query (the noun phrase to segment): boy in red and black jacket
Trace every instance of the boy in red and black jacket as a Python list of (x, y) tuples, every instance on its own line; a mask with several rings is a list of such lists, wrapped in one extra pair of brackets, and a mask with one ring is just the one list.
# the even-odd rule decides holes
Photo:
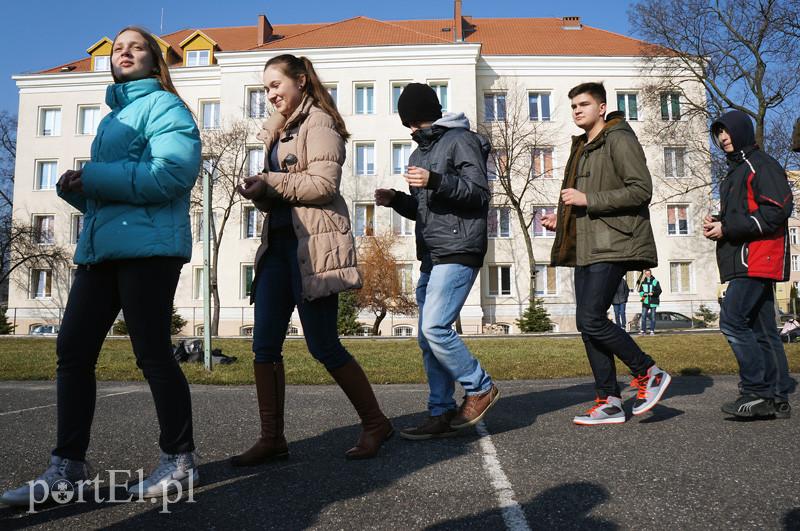
[(789, 279), (788, 219), (793, 209), (793, 198), (785, 171), (777, 161), (756, 146), (753, 124), (749, 117), (741, 111), (732, 111), (725, 114), (711, 125), (711, 132), (715, 142), (726, 154), (729, 167), (727, 175), (720, 183), (721, 208), (719, 218), (705, 217), (704, 236), (717, 242), (717, 260), (722, 282), (729, 282), (721, 308), (720, 329), (728, 341), (738, 362), (740, 371), (740, 398), (721, 407), (724, 412), (740, 417), (790, 417), (788, 394), (791, 384), (786, 356), (776, 325), (774, 307), (774, 283)]

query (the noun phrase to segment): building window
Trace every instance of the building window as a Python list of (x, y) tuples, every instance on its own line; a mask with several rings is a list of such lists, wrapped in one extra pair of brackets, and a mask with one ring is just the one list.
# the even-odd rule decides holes
[(794, 272), (800, 271), (800, 255), (791, 255), (791, 270)]
[(324, 86), (331, 98), (335, 107), (338, 107), (338, 88), (337, 84), (324, 84)]
[(193, 300), (199, 300), (203, 298), (203, 285), (204, 271), (203, 267), (195, 267), (193, 270)]
[(31, 269), (30, 290), (30, 299), (49, 299), (52, 295), (52, 271), (49, 269)]
[(548, 238), (555, 238), (555, 231), (547, 230), (542, 223), (543, 216), (556, 213), (556, 206), (545, 206), (543, 207), (534, 207), (533, 220), (532, 229), (533, 227), (533, 237)]
[(536, 280), (535, 295), (557, 295), (557, 268), (545, 265), (536, 265)]
[(202, 121), (201, 128), (205, 130), (218, 129), (220, 126), (220, 105), (219, 101), (207, 101), (201, 103), (201, 107)]
[(185, 52), (186, 56), (186, 59), (185, 63), (187, 67), (206, 66), (210, 64), (210, 50), (189, 50)]
[(77, 244), (81, 234), (83, 232), (84, 220), (84, 214), (73, 214), (71, 217), (71, 236), (70, 240), (72, 244)]
[(83, 107), (79, 107), (78, 132), (79, 135), (95, 135), (100, 121), (100, 107), (96, 106), (91, 106)]
[(511, 266), (496, 265), (488, 267), (488, 294), (491, 296), (507, 296), (511, 295)]
[(258, 88), (256, 89), (248, 89), (248, 116), (251, 118), (263, 118), (267, 116), (266, 93), (264, 89)]
[(636, 121), (639, 119), (638, 110), (637, 94), (630, 92), (621, 92), (617, 94), (617, 110), (622, 111), (624, 114), (627, 121)]
[[(192, 212), (192, 229), (195, 243), (202, 242), (203, 238), (204, 216), (202, 210), (196, 210)], [(212, 211), (211, 218), (211, 228), (210, 237), (212, 241), (215, 237), (215, 215)]]
[(36, 243), (42, 245), (52, 245), (54, 242), (54, 215), (33, 215), (33, 225)]
[(487, 161), (487, 180), (492, 181), (496, 180), (501, 176), (505, 175), (507, 163), (507, 154), (506, 150), (496, 149), (491, 151), (491, 153)]
[(355, 236), (372, 236), (375, 234), (374, 215), (374, 204), (355, 204)]
[(253, 325), (249, 325), (242, 327), (240, 330), (240, 335), (242, 336), (246, 336), (251, 337), (253, 334), (253, 329), (254, 329)]
[(551, 147), (542, 147), (532, 149), (532, 177), (550, 178), (554, 178), (553, 169), (554, 149)]
[(265, 149), (261, 146), (256, 148), (248, 148), (247, 152), (249, 176), (257, 175), (263, 172), (265, 168)]
[(374, 99), (374, 86), (371, 84), (358, 84), (355, 89), (355, 113), (364, 115), (367, 114), (375, 114)]
[(405, 142), (400, 143), (392, 143), (392, 173), (396, 175), (400, 175), (407, 172), (409, 158), (411, 153), (412, 148), (411, 143)]
[(356, 157), (356, 175), (375, 175), (375, 148), (373, 143), (360, 143), (355, 145)]
[(300, 336), (298, 327), (290, 324), (288, 327), (287, 331), (287, 335), (290, 336)]
[(391, 86), (392, 99), (391, 104), (391, 113), (398, 113), (398, 101), (401, 94), (404, 89), (408, 84), (408, 82), (393, 82)]
[(667, 205), (668, 229), (668, 235), (689, 235), (688, 205)]
[(370, 325), (365, 325), (360, 328), (360, 330), (357, 335), (366, 337), (368, 336), (372, 336), (372, 326)]
[(528, 94), (529, 106), (529, 118), (533, 121), (550, 121), (551, 118), (550, 113), (550, 93), (542, 93), (532, 92)]
[(47, 190), (54, 189), (56, 185), (57, 175), (57, 162), (53, 161), (37, 161), (37, 169), (36, 190)]
[(692, 291), (691, 272), (691, 262), (670, 262), (670, 293), (689, 293)]
[(681, 178), (685, 177), (685, 148), (681, 147), (664, 147), (665, 172), (665, 176), (669, 178)]
[(496, 238), (499, 237), (505, 238), (510, 237), (510, 208), (504, 207), (494, 207), (489, 209), (488, 220), (488, 236)]
[(503, 323), (495, 323), (494, 325), (495, 329), (501, 333), (506, 335), (510, 334), (510, 325)]
[(75, 159), (74, 169), (77, 170), (82, 170), (90, 160), (88, 159)]
[(449, 105), (448, 82), (444, 81), (431, 81), (427, 84), (433, 88), (436, 93), (442, 109), (442, 112), (448, 112)]
[(110, 71), (111, 69), (110, 56), (103, 55), (101, 56), (93, 56), (93, 71)]
[(629, 292), (638, 292), (637, 283), (639, 277), (641, 273), (637, 271), (627, 271), (626, 274), (626, 282), (629, 288)]
[(681, 119), (680, 102), (680, 93), (665, 93), (660, 95), (661, 116), (664, 121), (676, 121)]
[(506, 118), (506, 93), (490, 93), (484, 95), (484, 118), (486, 122), (499, 121), (504, 121)]
[(245, 206), (243, 209), (243, 217), (242, 221), (243, 233), (242, 238), (249, 239), (259, 238), (261, 234), (263, 223), (263, 215), (253, 206)]
[(251, 264), (246, 264), (241, 266), (241, 298), (249, 298), (252, 293), (252, 287), (254, 276), (254, 266)]
[(393, 332), (393, 336), (398, 337), (409, 337), (413, 336), (413, 327), (405, 325), (402, 325), (394, 327)]
[(789, 230), (790, 244), (793, 245), (797, 245), (799, 240), (798, 237), (798, 228), (796, 227), (790, 227)]
[(400, 292), (404, 294), (410, 294), (414, 292), (414, 286), (412, 276), (413, 266), (410, 264), (401, 264), (397, 266), (397, 270)]
[(39, 136), (61, 136), (61, 108), (40, 108), (39, 129)]
[(393, 234), (401, 236), (412, 236), (414, 231), (413, 226), (413, 221), (400, 215), (400, 214), (392, 208), (392, 230)]

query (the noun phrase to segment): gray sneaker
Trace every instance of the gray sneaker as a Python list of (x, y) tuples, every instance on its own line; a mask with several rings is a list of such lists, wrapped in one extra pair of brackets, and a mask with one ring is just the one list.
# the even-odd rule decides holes
[(8, 490), (0, 496), (0, 502), (10, 506), (29, 506), (35, 504), (48, 502), (67, 503), (72, 500), (78, 488), (83, 488), (77, 484), (90, 478), (90, 472), (88, 464), (84, 461), (78, 461), (51, 455), (49, 467), (33, 481), (12, 490)]
[(604, 399), (597, 398), (594, 405), (586, 413), (573, 417), (573, 423), (580, 425), (620, 424), (626, 421), (625, 413), (622, 407), (622, 403), (619, 397), (610, 396)]
[(637, 394), (632, 411), (633, 415), (640, 415), (652, 409), (661, 399), (671, 382), (671, 376), (665, 371), (653, 364), (643, 376), (633, 378), (630, 386), (637, 389)]
[(182, 492), (195, 487), (199, 485), (199, 475), (195, 466), (194, 457), (191, 452), (176, 454), (167, 454), (162, 452), (160, 458), (158, 467), (145, 479), (140, 483), (130, 486), (127, 491), (131, 495), (147, 498), (163, 496), (178, 491)]

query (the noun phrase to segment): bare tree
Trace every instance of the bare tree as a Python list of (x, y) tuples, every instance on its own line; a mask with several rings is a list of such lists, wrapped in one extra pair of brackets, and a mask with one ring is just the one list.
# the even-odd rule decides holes
[(0, 201), (2, 201), (0, 208), (11, 207), (14, 177), (14, 169), (16, 153), (16, 144), (17, 118), (5, 111), (0, 111)]

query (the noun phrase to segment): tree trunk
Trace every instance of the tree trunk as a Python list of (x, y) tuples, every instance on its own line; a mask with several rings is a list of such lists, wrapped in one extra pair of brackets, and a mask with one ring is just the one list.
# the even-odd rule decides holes
[(379, 328), (381, 323), (384, 319), (386, 317), (387, 313), (386, 309), (381, 309), (381, 311), (376, 314), (376, 318), (373, 325), (372, 330), (372, 336), (379, 336)]

